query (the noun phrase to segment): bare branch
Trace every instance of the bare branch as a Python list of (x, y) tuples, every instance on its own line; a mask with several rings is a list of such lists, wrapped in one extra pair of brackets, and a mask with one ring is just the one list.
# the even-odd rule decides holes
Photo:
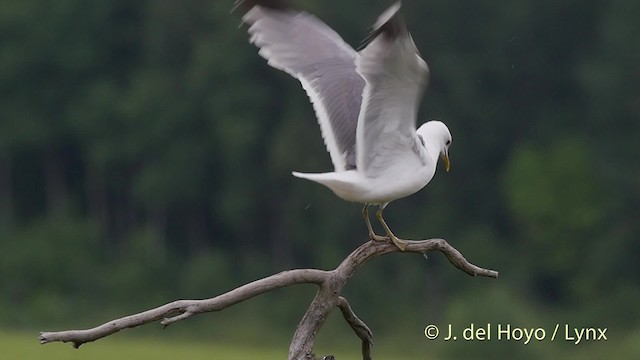
[(360, 319), (357, 316), (353, 311), (348, 302), (344, 297), (340, 296), (338, 299), (338, 306), (345, 320), (351, 327), (356, 334), (362, 341), (362, 350), (363, 360), (371, 360), (372, 358), (371, 353), (373, 345), (373, 336), (371, 331), (365, 323)]
[[(454, 266), (472, 276), (482, 276), (486, 277), (497, 278), (499, 274), (497, 271), (481, 268), (468, 262), (460, 252), (452, 246), (447, 243), (444, 239), (435, 238), (431, 239), (414, 241), (410, 240), (404, 240), (408, 245), (404, 253), (411, 252), (425, 254), (430, 251), (436, 250), (442, 252)], [(346, 277), (351, 277), (356, 270), (372, 258), (389, 253), (396, 252), (401, 252), (395, 245), (390, 242), (376, 241), (369, 241), (352, 252), (340, 265), (336, 270), (343, 273)]]
[[(317, 293), (295, 331), (290, 346), (288, 360), (314, 359), (313, 349), (315, 338), (331, 311), (338, 306), (347, 322), (362, 341), (363, 360), (371, 359), (372, 333), (365, 323), (356, 316), (346, 300), (340, 296), (342, 289), (357, 270), (373, 257), (400, 251), (393, 243), (384, 241), (369, 241), (356, 249), (344, 259), (334, 271), (325, 271), (314, 269), (298, 269), (279, 273), (247, 284), (213, 298), (202, 300), (178, 300), (144, 312), (114, 320), (91, 329), (40, 333), (41, 344), (52, 342), (71, 342), (76, 349), (81, 345), (115, 333), (123, 329), (135, 327), (160, 320), (161, 324), (166, 326), (197, 314), (221, 310), (257, 295), (291, 285), (303, 283), (312, 283), (319, 286)], [(435, 250), (442, 252), (452, 264), (469, 275), (498, 278), (498, 271), (481, 268), (468, 262), (461, 253), (442, 239), (429, 239), (418, 241), (407, 241), (408, 245), (405, 252), (424, 253)]]
[[(359, 268), (372, 258), (389, 253), (401, 251), (391, 241), (369, 241), (356, 249), (344, 259), (340, 265), (334, 270), (321, 286), (298, 326), (293, 336), (289, 351), (289, 359), (314, 359), (313, 348), (316, 335), (330, 313), (338, 304), (338, 298), (344, 286)], [(427, 239), (429, 240), (412, 241), (404, 240), (409, 244), (404, 252), (409, 252), (425, 254), (430, 251), (436, 250), (444, 253), (451, 263), (461, 270), (473, 276), (482, 276), (498, 278), (498, 271), (484, 269), (470, 263), (463, 257), (461, 253), (451, 246), (443, 239)]]
[(59, 342), (71, 342), (76, 349), (83, 344), (108, 336), (126, 328), (131, 328), (164, 319), (160, 323), (167, 326), (177, 321), (182, 320), (196, 314), (221, 310), (260, 294), (291, 285), (303, 283), (321, 284), (328, 276), (330, 272), (313, 269), (297, 269), (279, 273), (247, 284), (213, 298), (202, 300), (178, 300), (150, 310), (111, 321), (99, 326), (90, 329), (40, 333), (40, 343)]

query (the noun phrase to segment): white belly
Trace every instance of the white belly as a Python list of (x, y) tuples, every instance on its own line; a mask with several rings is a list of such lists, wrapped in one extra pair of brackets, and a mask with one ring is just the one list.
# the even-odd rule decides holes
[(336, 172), (313, 174), (303, 174), (293, 172), (294, 176), (307, 179), (324, 185), (331, 189), (338, 197), (352, 202), (378, 204), (387, 203), (397, 199), (411, 195), (423, 188), (433, 177), (435, 172), (435, 167), (425, 166), (409, 170), (405, 167), (392, 169), (376, 177), (367, 177), (355, 170)]

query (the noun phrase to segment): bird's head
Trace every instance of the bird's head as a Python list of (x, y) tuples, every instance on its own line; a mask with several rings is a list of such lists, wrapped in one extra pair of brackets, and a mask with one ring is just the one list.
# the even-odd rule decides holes
[(443, 122), (434, 120), (425, 123), (418, 128), (417, 133), (419, 135), (423, 138), (426, 147), (431, 147), (437, 149), (444, 164), (447, 172), (450, 170), (450, 162), (448, 152), (450, 146), (452, 142), (452, 136), (447, 126)]

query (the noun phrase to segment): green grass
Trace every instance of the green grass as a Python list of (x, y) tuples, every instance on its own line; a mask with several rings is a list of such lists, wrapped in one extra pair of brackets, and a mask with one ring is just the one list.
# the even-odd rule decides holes
[[(75, 350), (70, 344), (54, 343), (43, 345), (38, 344), (37, 332), (20, 332), (0, 330), (0, 359), (7, 360), (121, 360), (138, 359), (171, 360), (179, 359), (236, 360), (256, 359), (265, 360), (286, 360), (289, 343), (285, 340), (270, 344), (253, 345), (221, 341), (208, 343), (203, 341), (192, 341), (168, 335), (150, 337), (119, 334), (86, 344)], [(553, 358), (579, 359), (626, 358), (640, 358), (640, 347), (637, 341), (640, 330), (626, 334), (612, 334), (610, 341), (579, 346), (562, 343), (552, 353), (557, 355)], [(430, 351), (417, 345), (414, 351), (422, 349), (423, 353), (411, 355), (387, 343), (383, 342), (374, 348), (374, 358), (381, 359), (406, 360), (411, 359), (439, 359), (432, 346), (437, 344), (429, 344)], [(316, 349), (320, 354), (331, 353), (339, 360), (360, 360), (359, 341), (356, 340), (347, 347), (343, 345), (333, 345), (320, 341)], [(535, 356), (532, 358), (549, 358)]]
[[(82, 345), (79, 349), (74, 349), (70, 344), (54, 343), (43, 345), (38, 344), (37, 332), (30, 333), (7, 331), (0, 330), (0, 358), (8, 360), (28, 360), (32, 359), (63, 360), (119, 360), (138, 359), (171, 360), (179, 359), (236, 360), (258, 359), (263, 360), (281, 360), (287, 358), (288, 342), (282, 344), (249, 346), (245, 344), (192, 342), (184, 339), (177, 339), (170, 337), (127, 337), (119, 334), (99, 340), (95, 342)], [(359, 343), (348, 350), (339, 347), (330, 353), (340, 360), (360, 360)], [(401, 358), (388, 354), (377, 354), (382, 358), (402, 360), (410, 358)]]
[(17, 359), (24, 360), (35, 359), (64, 360), (84, 360), (145, 359), (164, 360), (187, 359), (222, 359), (233, 360), (256, 359), (285, 359), (288, 352), (286, 348), (249, 347), (242, 345), (216, 343), (209, 344), (201, 342), (189, 342), (185, 340), (137, 338), (107, 338), (91, 343), (85, 344), (78, 349), (74, 349), (70, 344), (54, 343), (40, 345), (37, 338), (37, 334), (8, 332), (0, 332), (0, 357), (9, 360)]

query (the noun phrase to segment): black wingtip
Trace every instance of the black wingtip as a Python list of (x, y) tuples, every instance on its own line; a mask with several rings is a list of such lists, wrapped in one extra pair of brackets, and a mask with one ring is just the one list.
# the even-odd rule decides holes
[(394, 39), (406, 34), (408, 31), (405, 23), (400, 13), (401, 2), (397, 2), (381, 14), (374, 25), (372, 30), (366, 38), (362, 42), (358, 50), (358, 51), (364, 48), (376, 38), (379, 36), (383, 36)]
[(248, 11), (255, 6), (261, 6), (267, 8), (278, 10), (283, 10), (290, 9), (290, 7), (286, 1), (282, 0), (236, 0), (232, 9), (231, 12), (235, 12), (240, 8), (244, 12)]

